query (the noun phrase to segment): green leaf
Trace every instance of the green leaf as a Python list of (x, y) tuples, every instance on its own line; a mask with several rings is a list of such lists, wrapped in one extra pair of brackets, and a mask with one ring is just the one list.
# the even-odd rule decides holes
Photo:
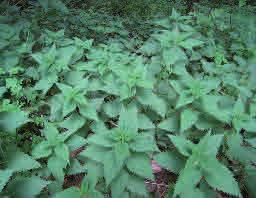
[(138, 128), (141, 129), (154, 129), (155, 127), (151, 120), (145, 115), (143, 114), (138, 114), (138, 126), (139, 124)]
[(131, 142), (130, 145), (130, 149), (131, 149), (136, 152), (154, 152), (159, 151), (159, 150), (155, 142), (155, 140), (153, 136), (149, 134), (143, 133), (141, 134), (140, 134), (136, 137), (135, 141)]
[(140, 195), (144, 197), (148, 197), (148, 192), (144, 183), (144, 179), (140, 178), (136, 176), (130, 175), (128, 181), (127, 188), (130, 192)]
[(48, 141), (43, 141), (39, 143), (35, 145), (35, 146), (32, 151), (32, 156), (36, 159), (45, 158), (43, 157), (48, 157), (52, 152), (52, 148)]
[(180, 127), (182, 132), (188, 129), (193, 125), (195, 124), (198, 119), (198, 117), (199, 113), (188, 108), (184, 110), (181, 113), (181, 122)]
[(118, 125), (120, 129), (126, 132), (136, 133), (138, 130), (138, 118), (137, 109), (134, 107), (126, 108), (122, 107), (120, 115)]
[(65, 103), (63, 105), (62, 116), (64, 117), (68, 115), (69, 113), (73, 112), (76, 108), (76, 102), (75, 104), (73, 100), (68, 100), (70, 101), (65, 101)]
[(167, 48), (163, 50), (163, 55), (162, 53), (164, 64), (168, 66), (171, 65), (172, 65), (178, 62), (179, 61), (186, 61), (187, 59), (187, 57), (185, 53), (181, 48), (177, 47), (172, 47), (174, 48)]
[(138, 101), (143, 105), (147, 106), (157, 113), (161, 116), (164, 117), (167, 111), (167, 105), (165, 101), (161, 98), (152, 92), (152, 90), (144, 89), (139, 89), (137, 93)]
[(256, 160), (256, 153), (255, 149), (251, 148), (252, 147), (243, 146), (243, 140), (241, 135), (237, 133), (233, 134), (229, 134), (227, 137), (227, 141), (228, 149), (227, 153), (230, 158), (234, 160), (237, 160), (244, 164), (247, 164)]
[(115, 159), (117, 164), (121, 164), (119, 165), (122, 166), (130, 155), (129, 146), (127, 143), (119, 143), (114, 146), (114, 151)]
[(121, 103), (117, 100), (116, 100), (106, 103), (103, 104), (103, 109), (104, 111), (110, 118), (117, 117), (120, 113), (122, 107)]
[(159, 123), (158, 128), (168, 131), (173, 132), (178, 132), (179, 130), (179, 119), (177, 115), (176, 114), (172, 115), (173, 116), (166, 118), (168, 119), (164, 120), (163, 121)]
[(203, 45), (204, 42), (201, 41), (196, 39), (190, 38), (191, 39), (187, 39), (185, 40), (180, 42), (179, 45), (186, 49), (192, 50), (195, 46), (196, 47)]
[(43, 132), (44, 135), (51, 145), (52, 144), (56, 144), (56, 139), (59, 133), (58, 129), (52, 124), (51, 123), (47, 123), (45, 127), (42, 132)]
[(196, 146), (196, 150), (198, 150), (209, 156), (216, 156), (218, 152), (220, 146), (223, 139), (223, 135), (212, 135), (209, 133), (203, 137), (200, 141), (198, 145)]
[(94, 134), (92, 135), (87, 138), (87, 142), (90, 144), (92, 144), (108, 148), (112, 148), (114, 144), (114, 142), (109, 138), (109, 134)]
[(28, 170), (40, 168), (41, 166), (38, 162), (33, 159), (28, 155), (20, 151), (16, 150), (17, 151), (10, 151), (7, 157), (7, 165), (6, 163), (7, 168), (13, 171), (18, 172), (26, 171)]
[(149, 179), (154, 180), (154, 176), (152, 172), (151, 161), (149, 157), (145, 154), (139, 153), (135, 153), (137, 154), (134, 154), (128, 159), (127, 164), (126, 163), (128, 169), (135, 174), (144, 178), (145, 178)]
[(38, 177), (33, 176), (29, 178), (16, 178), (10, 182), (10, 183), (8, 186), (7, 191), (12, 193), (11, 194), (16, 198), (22, 198), (35, 197), (51, 182), (43, 180), (42, 179)]
[(185, 156), (189, 157), (192, 153), (192, 149), (194, 148), (194, 144), (190, 141), (184, 138), (185, 137), (178, 136), (168, 135), (168, 136), (172, 142), (178, 150), (179, 152)]
[(16, 129), (20, 127), (24, 124), (28, 122), (29, 121), (27, 113), (26, 113), (22, 111), (17, 111), (19, 112), (0, 112), (0, 128), (1, 130), (6, 132), (15, 133)]
[(91, 145), (87, 147), (86, 150), (82, 151), (79, 155), (79, 156), (88, 158), (97, 162), (98, 162), (102, 163), (106, 153), (107, 151), (108, 153), (109, 149), (93, 145)]
[(114, 152), (109, 152), (107, 155), (105, 152), (104, 156), (105, 155), (103, 159), (104, 159), (104, 177), (106, 181), (106, 185), (108, 186), (120, 173), (123, 167), (123, 166), (122, 162), (121, 164), (119, 159), (118, 161)]
[(54, 149), (54, 151), (57, 157), (67, 162), (68, 164), (69, 162), (69, 150), (66, 144), (62, 143), (58, 144)]
[(165, 151), (167, 152), (162, 152), (156, 155), (154, 158), (157, 162), (158, 164), (172, 172), (176, 173), (177, 174), (183, 169), (185, 165), (185, 161), (183, 157), (179, 154), (177, 152), (171, 151)]
[(219, 190), (234, 196), (241, 197), (242, 197), (238, 184), (234, 178), (232, 172), (218, 161), (217, 159), (209, 157), (208, 159), (201, 162), (203, 166), (205, 172), (204, 177), (208, 184), (215, 189)]
[(66, 141), (66, 145), (67, 145), (70, 151), (73, 151), (80, 148), (86, 144), (86, 142), (85, 138), (82, 137), (77, 135), (73, 135), (72, 137), (67, 140), (69, 141)]
[(47, 166), (49, 170), (58, 181), (63, 182), (64, 180), (64, 173), (63, 169), (66, 167), (67, 163), (67, 162), (60, 158), (53, 156), (48, 159), (48, 161)]
[(85, 123), (86, 120), (82, 117), (75, 113), (73, 114), (69, 117), (60, 123), (59, 126), (63, 128), (67, 129), (72, 132), (74, 132), (81, 128)]
[(177, 109), (193, 102), (194, 100), (194, 98), (190, 93), (183, 91), (179, 96), (178, 100), (176, 104), (176, 109)]
[(123, 170), (117, 178), (113, 180), (113, 181), (111, 185), (111, 192), (112, 198), (120, 198), (122, 194), (125, 190), (125, 189), (128, 184), (129, 174), (125, 171)]
[(55, 198), (71, 198), (69, 197), (76, 198), (80, 198), (80, 190), (78, 188), (74, 187), (70, 187), (70, 188), (64, 190), (64, 191), (57, 193), (52, 197)]
[[(190, 194), (187, 192), (191, 192), (189, 193), (194, 194), (195, 188), (201, 178), (201, 171), (193, 167), (193, 159), (191, 158), (189, 158), (186, 164), (184, 169), (180, 172), (177, 182), (176, 181), (174, 192), (174, 196), (172, 197), (175, 197), (180, 194), (182, 198), (183, 197), (182, 195), (184, 194)], [(183, 190), (186, 189), (186, 191)]]
[(87, 118), (93, 120), (97, 121), (99, 120), (98, 117), (96, 109), (94, 107), (86, 106), (79, 105), (79, 110), (81, 114), (82, 115)]
[(13, 173), (13, 171), (11, 170), (5, 169), (7, 170), (0, 170), (0, 192), (2, 192), (2, 191), (9, 180)]

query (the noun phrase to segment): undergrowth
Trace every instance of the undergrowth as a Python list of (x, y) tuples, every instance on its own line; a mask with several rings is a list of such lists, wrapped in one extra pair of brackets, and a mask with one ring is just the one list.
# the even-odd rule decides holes
[[(194, 4), (193, 9), (187, 14), (186, 2), (173, 3), (169, 6), (168, 1), (161, 1), (158, 6), (153, 3), (141, 2), (146, 5), (143, 11), (136, 0), (124, 7), (117, 1), (94, 5), (92, 0), (87, 4), (80, 1), (47, 1), (39, 0), (20, 5), (14, 2), (12, 6), (6, 1), (0, 4), (0, 176), (0, 197), (11, 198), (53, 197), (58, 198), (101, 198), (106, 197), (119, 198), (156, 197), (146, 189), (145, 181), (155, 181), (155, 176), (152, 171), (151, 161), (155, 160), (162, 168), (178, 176), (170, 181), (167, 197), (175, 197), (188, 198), (225, 196), (254, 198), (256, 178), (255, 164), (256, 160), (256, 79), (256, 26), (255, 7), (241, 0), (239, 5), (208, 6), (207, 2)], [(66, 178), (73, 175), (82, 175), (84, 180), (76, 186), (66, 186)], [(145, 10), (149, 9), (153, 11), (148, 16)]]

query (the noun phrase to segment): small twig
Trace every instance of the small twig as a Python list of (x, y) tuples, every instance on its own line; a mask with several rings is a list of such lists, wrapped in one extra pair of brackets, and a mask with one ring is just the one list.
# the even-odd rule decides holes
[(145, 184), (149, 184), (156, 185), (158, 188), (158, 186), (165, 187), (170, 187), (168, 185), (164, 184), (163, 183), (159, 184), (155, 182), (145, 181)]
[(110, 119), (109, 123), (116, 127), (118, 127), (118, 125), (112, 121)]

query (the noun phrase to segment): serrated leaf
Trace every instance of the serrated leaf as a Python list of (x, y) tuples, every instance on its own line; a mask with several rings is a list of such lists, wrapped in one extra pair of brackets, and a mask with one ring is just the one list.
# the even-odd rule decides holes
[(155, 140), (153, 136), (149, 134), (139, 134), (136, 138), (134, 142), (130, 143), (130, 149), (131, 149), (136, 152), (154, 152), (159, 151), (159, 150), (155, 142)]
[(122, 107), (120, 102), (117, 100), (116, 100), (103, 104), (103, 109), (106, 114), (110, 117), (113, 118), (113, 117), (117, 117), (120, 113)]
[(148, 192), (144, 183), (144, 179), (140, 178), (136, 176), (130, 175), (128, 181), (127, 188), (130, 192), (146, 197), (148, 197)]
[(181, 120), (180, 129), (182, 132), (188, 129), (194, 124), (195, 124), (198, 119), (198, 117), (199, 113), (188, 108), (187, 108), (181, 112), (181, 118), (180, 118)]
[(73, 114), (69, 117), (60, 123), (59, 126), (63, 128), (67, 129), (72, 132), (74, 132), (81, 128), (85, 123), (86, 120), (82, 117), (75, 113), (76, 114)]
[(128, 183), (129, 176), (127, 172), (123, 170), (117, 178), (113, 180), (113, 181), (111, 185), (111, 192), (112, 198), (117, 198), (121, 197), (121, 196), (125, 189)]
[(54, 144), (56, 143), (56, 139), (59, 133), (58, 129), (52, 124), (51, 123), (47, 123), (45, 127), (42, 132), (43, 132), (44, 135), (49, 142), (50, 144)]
[(209, 156), (216, 156), (218, 152), (220, 146), (223, 139), (223, 135), (212, 135), (209, 133), (202, 138), (197, 146), (196, 145), (197, 149), (198, 150)]
[(156, 155), (154, 158), (157, 162), (157, 163), (163, 167), (168, 169), (168, 170), (177, 174), (183, 169), (185, 165), (185, 161), (183, 157), (181, 155), (174, 151), (165, 151), (167, 152), (162, 152)]
[(179, 45), (186, 49), (192, 50), (195, 46), (196, 47), (203, 45), (204, 42), (201, 41), (196, 39), (190, 38), (191, 39), (187, 39), (185, 40), (180, 42)]
[(179, 119), (177, 115), (176, 114), (172, 115), (173, 116), (166, 118), (168, 119), (164, 120), (163, 121), (159, 123), (158, 128), (168, 131), (173, 132), (178, 132), (179, 130)]
[(24, 124), (28, 122), (29, 121), (27, 113), (26, 113), (22, 111), (17, 111), (19, 112), (0, 112), (0, 129), (3, 131), (11, 133), (15, 133), (16, 129), (20, 127)]
[(103, 159), (104, 159), (103, 164), (104, 162), (104, 177), (106, 181), (106, 185), (108, 186), (120, 173), (123, 167), (123, 164), (115, 158), (115, 153), (113, 152), (109, 152), (107, 155), (105, 152), (104, 156), (105, 155)]
[(28, 155), (20, 151), (16, 150), (17, 151), (10, 151), (7, 157), (7, 165), (6, 163), (7, 168), (13, 171), (17, 172), (28, 171), (26, 170), (36, 169), (41, 167), (40, 163), (33, 159)]
[(67, 163), (67, 162), (60, 158), (53, 156), (48, 159), (48, 161), (47, 166), (49, 170), (58, 181), (63, 182), (64, 180), (64, 173), (63, 169), (66, 167)]
[(79, 154), (79, 156), (88, 158), (97, 162), (98, 162), (102, 163), (105, 155), (105, 154), (110, 150), (106, 148), (93, 145), (91, 145), (88, 147), (83, 151)]
[(69, 162), (69, 150), (66, 144), (62, 143), (58, 144), (54, 149), (54, 151), (57, 157), (67, 162), (68, 164)]
[(13, 171), (11, 170), (5, 169), (7, 170), (0, 170), (0, 192), (2, 192), (2, 191), (9, 180), (13, 173)]
[(138, 114), (138, 126), (139, 124), (138, 128), (141, 129), (151, 129), (155, 128), (155, 127), (153, 123), (146, 115), (142, 114)]
[[(191, 192), (191, 194), (194, 194), (195, 188), (197, 184), (200, 180), (201, 178), (201, 174), (200, 170), (194, 168), (193, 163), (193, 159), (191, 158), (189, 158), (184, 169), (181, 171), (177, 181), (175, 185), (174, 194), (173, 196), (175, 197), (180, 194), (181, 198), (183, 194), (190, 194), (187, 192)], [(184, 189), (186, 189), (186, 190), (184, 193)]]
[(87, 118), (93, 120), (97, 121), (99, 120), (98, 117), (96, 109), (94, 107), (86, 106), (81, 106), (80, 104), (79, 108), (79, 112), (82, 113), (80, 114)]
[(114, 142), (109, 138), (109, 134), (96, 134), (92, 135), (87, 138), (87, 142), (90, 144), (92, 144), (108, 148), (112, 148), (114, 144)]
[(144, 178), (145, 178), (149, 179), (154, 180), (154, 177), (152, 171), (151, 162), (150, 158), (146, 154), (138, 153), (134, 153), (128, 160), (126, 165), (129, 170), (135, 174)]
[(186, 61), (187, 59), (187, 57), (185, 53), (181, 48), (177, 47), (172, 47), (174, 48), (167, 48), (163, 50), (163, 55), (162, 53), (164, 64), (168, 66), (171, 65), (172, 65), (178, 62), (179, 61)]
[(66, 143), (66, 144), (71, 152), (72, 151), (73, 151), (80, 148), (86, 144), (86, 139), (82, 137), (77, 135), (74, 135), (70, 138), (69, 138), (67, 142)]
[(157, 113), (161, 116), (164, 117), (167, 111), (167, 105), (165, 101), (161, 98), (152, 92), (152, 90), (144, 89), (142, 91), (142, 89), (137, 92), (138, 101), (143, 105), (147, 106)]
[(80, 190), (78, 188), (74, 187), (70, 187), (70, 188), (64, 190), (64, 191), (57, 193), (52, 197), (55, 198), (71, 198), (69, 197), (76, 198), (80, 198)]
[(138, 129), (138, 116), (136, 107), (124, 108), (124, 106), (121, 110), (119, 120), (118, 125), (120, 129), (126, 132), (136, 133)]
[(130, 155), (129, 146), (127, 143), (118, 143), (112, 148), (114, 149), (114, 153), (115, 159), (117, 164), (121, 164), (119, 165), (122, 166)]
[(43, 180), (42, 179), (38, 177), (33, 176), (29, 178), (15, 178), (8, 186), (7, 191), (12, 193), (11, 194), (16, 198), (22, 198), (35, 197), (51, 182)]
[(36, 145), (35, 146), (32, 151), (32, 156), (36, 159), (45, 158), (43, 157), (48, 157), (52, 152), (52, 148), (48, 141), (43, 141), (41, 142)]
[(242, 197), (237, 181), (235, 180), (231, 171), (226, 167), (219, 162), (214, 158), (209, 158), (206, 160), (202, 161), (202, 162), (204, 169), (205, 172), (204, 177), (208, 184), (212, 187), (218, 190), (220, 190), (231, 195), (237, 196), (238, 197)]
[(191, 154), (192, 150), (194, 146), (192, 142), (188, 140), (183, 137), (179, 136), (168, 135), (168, 136), (172, 142), (178, 150), (179, 152), (185, 156), (189, 157)]

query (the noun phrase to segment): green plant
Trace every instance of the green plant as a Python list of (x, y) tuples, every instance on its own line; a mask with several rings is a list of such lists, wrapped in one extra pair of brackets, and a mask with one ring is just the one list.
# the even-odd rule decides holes
[[(125, 7), (119, 7), (122, 11), (119, 16), (111, 16), (108, 8), (101, 5), (90, 5), (75, 1), (40, 1), (27, 3), (25, 7), (11, 6), (5, 2), (0, 4), (0, 92), (0, 196), (9, 198), (42, 197), (88, 197), (93, 198), (114, 197), (136, 198), (157, 196), (149, 192), (145, 183), (158, 183), (152, 170), (152, 159), (174, 175), (170, 180), (168, 193), (166, 197), (216, 197), (220, 195), (239, 197), (255, 197), (254, 184), (256, 180), (255, 172), (256, 124), (255, 71), (256, 49), (254, 44), (256, 40), (256, 22), (253, 13), (255, 9), (249, 1), (245, 4), (241, 2), (219, 8), (216, 4), (207, 2), (195, 4), (193, 12), (183, 15), (173, 8), (171, 14), (153, 16), (156, 10), (155, 2), (149, 1), (144, 11), (141, 7), (142, 2), (133, 2)], [(69, 179), (78, 177), (83, 178), (75, 184), (69, 184)], [(148, 9), (153, 11), (147, 16), (139, 17), (138, 13), (144, 12)], [(161, 1), (166, 10), (170, 10), (169, 5), (164, 6), (166, 1)], [(126, 16), (130, 9), (134, 11), (131, 17)], [(184, 10), (182, 1), (177, 9)]]

